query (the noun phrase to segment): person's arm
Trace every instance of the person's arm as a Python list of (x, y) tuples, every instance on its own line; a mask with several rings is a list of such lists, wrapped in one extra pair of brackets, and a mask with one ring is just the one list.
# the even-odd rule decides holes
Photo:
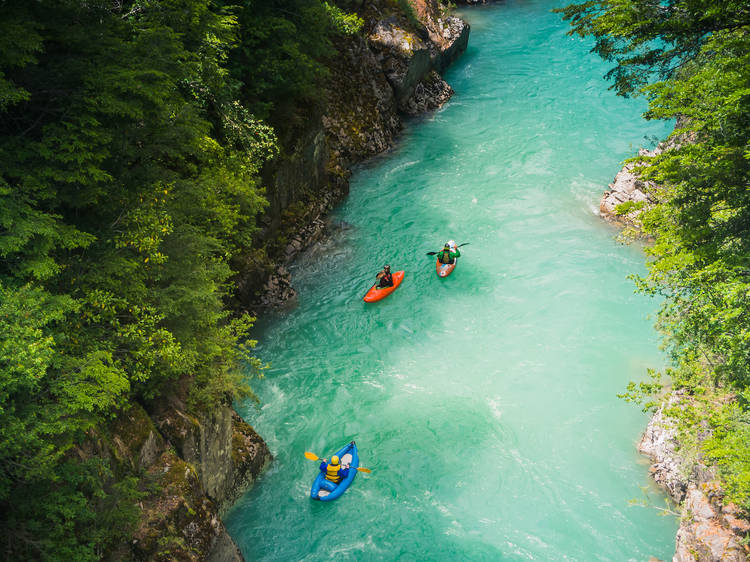
[(319, 468), (321, 472), (326, 472), (327, 468), (327, 463), (325, 459), (321, 463)]
[(376, 274), (376, 280), (380, 280), (385, 274), (385, 272), (384, 271), (380, 271), (380, 272)]
[(454, 252), (450, 254), (452, 258), (456, 258), (461, 256), (460, 250), (457, 247), (455, 251), (456, 252)]
[(341, 468), (339, 471), (339, 476), (340, 476), (342, 480), (346, 478), (348, 476), (350, 468), (349, 470), (348, 466), (350, 465), (347, 465), (347, 468)]

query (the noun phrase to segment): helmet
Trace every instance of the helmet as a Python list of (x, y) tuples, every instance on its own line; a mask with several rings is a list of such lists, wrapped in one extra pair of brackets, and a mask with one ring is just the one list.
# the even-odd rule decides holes
[(334, 454), (331, 458), (331, 464), (334, 465), (338, 465), (340, 461), (339, 462), (339, 457), (335, 455)]
[(390, 265), (387, 264), (383, 266), (385, 270), (390, 270)]
[(450, 249), (451, 245), (450, 244), (446, 242), (444, 246), (445, 249)]

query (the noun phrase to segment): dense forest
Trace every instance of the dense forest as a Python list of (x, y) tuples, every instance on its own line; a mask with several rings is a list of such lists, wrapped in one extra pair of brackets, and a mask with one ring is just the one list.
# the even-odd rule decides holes
[(232, 291), (235, 260), (252, 250), (257, 216), (266, 206), (260, 174), (263, 164), (282, 148), (277, 140), (309, 104), (320, 103), (326, 60), (335, 54), (331, 38), (337, 33), (356, 33), (361, 21), (320, 0), (248, 0), (238, 3), (207, 0), (64, 1), (12, 1), (2, 2), (0, 24), (0, 523), (0, 550), (7, 559), (96, 559), (128, 534), (137, 515), (136, 500), (144, 494), (143, 483), (103, 458), (82, 453), (81, 444), (96, 437), (131, 402), (147, 405), (180, 385), (193, 409), (206, 409), (249, 392), (240, 371), (254, 365), (248, 333), (253, 318), (226, 310), (225, 302)]
[(643, 229), (656, 242), (647, 249), (649, 274), (636, 280), (641, 291), (664, 299), (657, 319), (672, 365), (663, 373), (654, 373), (652, 382), (631, 384), (627, 397), (655, 407), (654, 396), (666, 386), (689, 397), (668, 410), (669, 415), (679, 420), (681, 454), (717, 465), (727, 500), (734, 502), (750, 515), (750, 13), (746, 2), (706, 0), (698, 1), (637, 2), (629, 0), (593, 0), (561, 10), (572, 25), (574, 33), (595, 38), (594, 52), (615, 64), (609, 74), (619, 95), (643, 95), (649, 100), (648, 118), (677, 120), (669, 149), (654, 157), (639, 160), (641, 177), (648, 182), (655, 205), (643, 209)]

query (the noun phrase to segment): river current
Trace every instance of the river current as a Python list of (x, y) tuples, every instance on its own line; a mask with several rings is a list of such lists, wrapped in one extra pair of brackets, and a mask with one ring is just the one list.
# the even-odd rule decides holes
[[(258, 357), (271, 363), (264, 379), (251, 382), (261, 402), (238, 404), (238, 409), (267, 441), (275, 457), (272, 466), (225, 517), (227, 527), (248, 560), (591, 560), (647, 560), (650, 556), (671, 559), (677, 520), (659, 515), (665, 501), (647, 477), (648, 462), (634, 448), (648, 418), (616, 397), (630, 380), (644, 379), (647, 368), (663, 365), (651, 316), (658, 303), (635, 293), (629, 274), (644, 272), (642, 248), (617, 244), (616, 230), (596, 216), (599, 198), (625, 159), (669, 132), (668, 124), (642, 121), (643, 101), (617, 98), (602, 78), (608, 66), (589, 52), (591, 41), (566, 36), (567, 25), (549, 10), (563, 3), (543, 0), (513, 0), (460, 12), (472, 25), (469, 49), (445, 74), (457, 95), (440, 111), (409, 123), (395, 150), (355, 170), (348, 199), (334, 212), (334, 235), (293, 264), (293, 281), (300, 294), (295, 308), (263, 320), (256, 331)], [(308, 498), (318, 463), (304, 459), (305, 450), (326, 458), (351, 439), (358, 443), (362, 465), (373, 473), (357, 475), (350, 489), (334, 503), (321, 503)], [(402, 285), (386, 300), (370, 305), (360, 300), (385, 262), (407, 274)], [(448, 238), (465, 244), (454, 274), (439, 280), (427, 252), (438, 250)]]

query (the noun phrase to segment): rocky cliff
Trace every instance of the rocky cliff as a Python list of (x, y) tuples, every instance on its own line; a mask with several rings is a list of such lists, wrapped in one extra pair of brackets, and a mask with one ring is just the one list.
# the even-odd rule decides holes
[(673, 500), (681, 506), (681, 521), (677, 536), (673, 562), (713, 561), (744, 562), (748, 559), (748, 550), (743, 541), (750, 531), (750, 523), (740, 518), (737, 507), (730, 503), (724, 504), (722, 492), (713, 469), (704, 465), (699, 458), (689, 458), (681, 448), (675, 423), (669, 414), (670, 410), (682, 407), (690, 398), (681, 392), (676, 392), (664, 402), (651, 419), (638, 446), (639, 451), (649, 456), (653, 462), (650, 468), (650, 473), (657, 483), (663, 486)]
[(142, 496), (138, 502), (139, 524), (129, 543), (123, 544), (106, 556), (110, 560), (242, 560), (241, 555), (224, 528), (220, 518), (221, 511), (249, 486), (272, 458), (261, 437), (226, 404), (213, 411), (198, 415), (189, 412), (182, 401), (174, 396), (150, 412), (136, 404), (120, 414), (106, 431), (92, 436), (79, 453), (83, 458), (94, 455), (110, 459), (120, 474), (137, 474)]

